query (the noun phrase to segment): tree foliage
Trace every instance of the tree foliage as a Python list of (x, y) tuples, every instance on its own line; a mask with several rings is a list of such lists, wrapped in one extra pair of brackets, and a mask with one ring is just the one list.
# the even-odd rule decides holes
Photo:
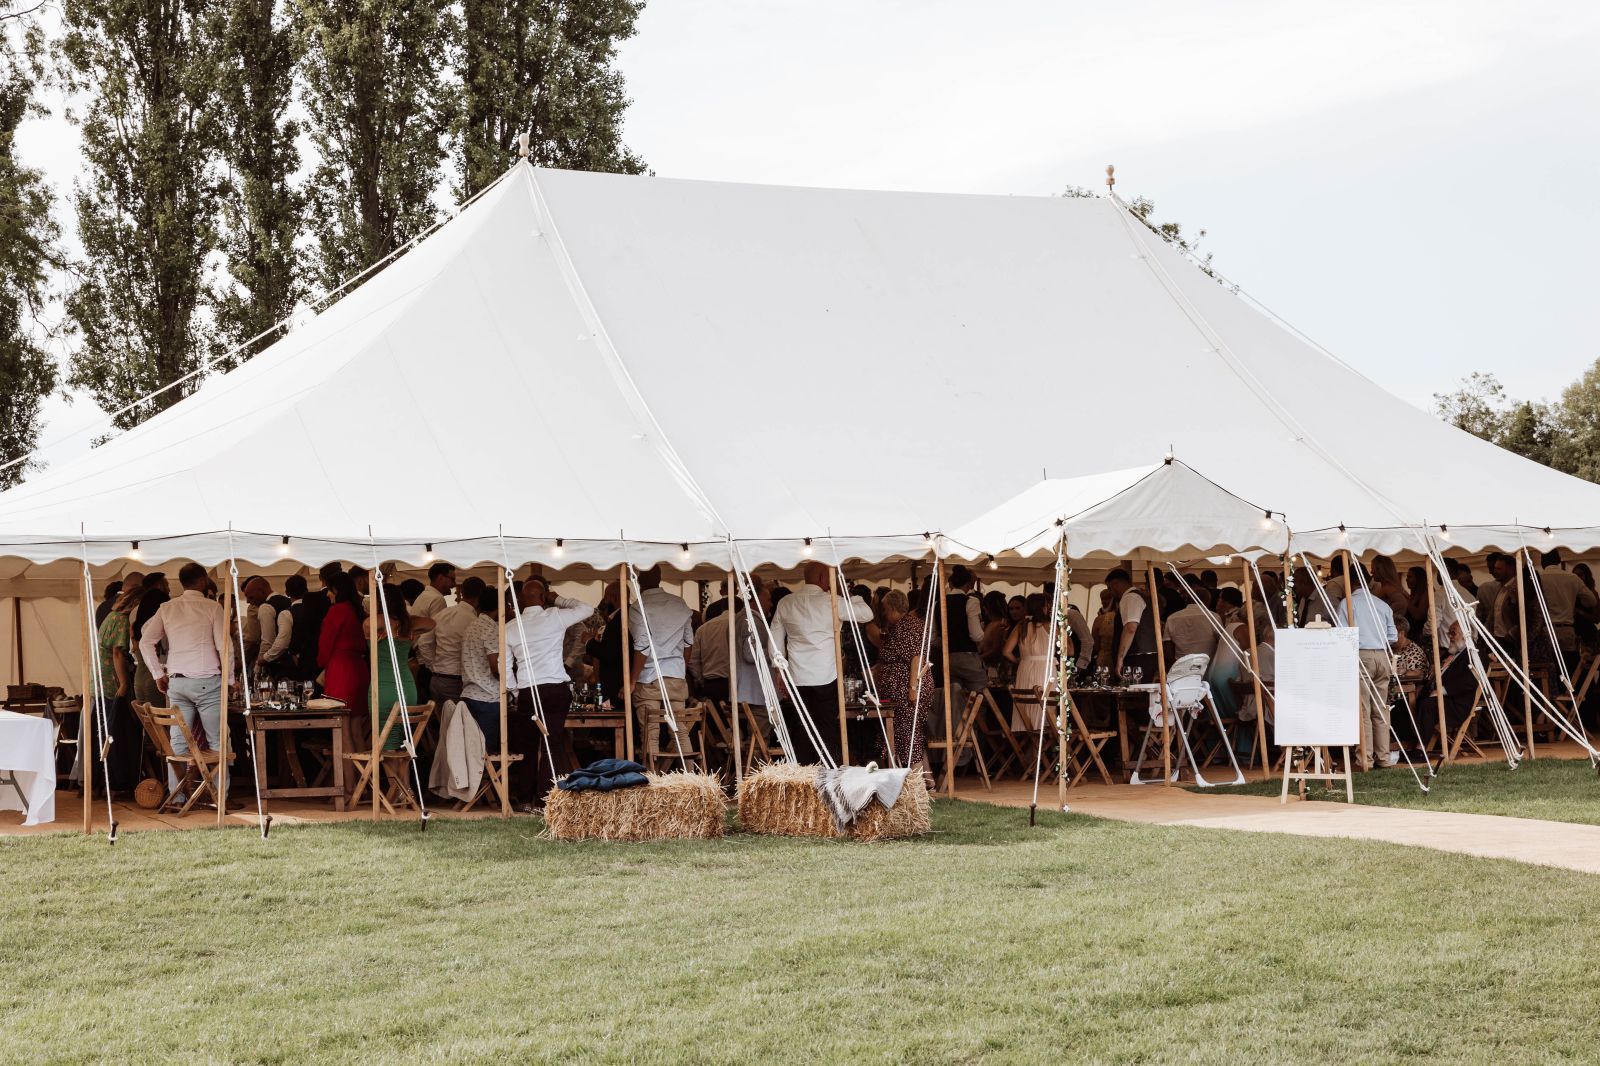
[(1472, 373), (1453, 392), (1435, 394), (1435, 412), (1445, 421), (1517, 454), (1590, 481), (1600, 482), (1600, 361), (1595, 362), (1576, 382), (1566, 388), (1558, 401), (1550, 403), (1511, 399), (1494, 374)]
[[(22, 165), (15, 156), (15, 134), (25, 118), (40, 111), (33, 97), (38, 79), (41, 41), (37, 26), (20, 13), (6, 17), (7, 26), (0, 27), (0, 398), (0, 459), (7, 460), (28, 453), (37, 440), (41, 402), (57, 386), (56, 362), (40, 343), (40, 317), (50, 292), (50, 272), (59, 265), (59, 229), (51, 215), (52, 197), (40, 171)], [(0, 487), (8, 487), (21, 477), (29, 464), (19, 464), (0, 471)]]
[[(73, 196), (84, 255), (78, 282), (67, 298), (67, 310), (82, 339), (71, 361), (70, 383), (89, 391), (99, 405), (112, 411), (199, 368), (209, 348), (209, 334), (199, 312), (211, 302), (206, 260), (216, 247), (219, 186), (215, 172), (217, 64), (206, 35), (207, 0), (66, 0), (60, 52), (65, 80), (86, 100), (79, 115), (85, 172)], [(192, 383), (157, 396), (152, 405), (120, 416), (117, 423), (125, 428), (191, 392)]]
[(434, 200), (460, 93), (448, 80), (456, 49), (456, 15), (445, 0), (297, 0), (296, 25), (304, 55), (302, 70), (309, 130), (319, 158), (309, 188), (310, 223), (316, 236), (315, 273), (323, 290), (330, 290), (389, 255), (428, 227), (435, 217)]
[(258, 337), (240, 354), (246, 356), (269, 345), (280, 335), (271, 327), (289, 318), (304, 293), (301, 257), (296, 245), (304, 199), (292, 180), (301, 160), (296, 143), (300, 123), (289, 117), (299, 40), (274, 0), (222, 0), (214, 16), (213, 34), (218, 56), (218, 102), (224, 139), (220, 153), (228, 168), (222, 212), (222, 238), (230, 284), (221, 287), (215, 312), (220, 343), (232, 348)]
[(622, 74), (613, 67), (618, 43), (634, 35), (643, 0), (464, 0), (464, 14), (461, 194), (470, 196), (488, 185), (514, 161), (518, 134), (530, 132), (530, 158), (535, 164), (581, 170), (641, 173), (644, 163), (621, 142), (621, 122), (628, 103)]

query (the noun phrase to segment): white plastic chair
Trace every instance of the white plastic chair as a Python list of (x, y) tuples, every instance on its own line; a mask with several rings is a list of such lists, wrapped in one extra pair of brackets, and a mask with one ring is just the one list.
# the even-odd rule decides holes
[[(1191, 747), (1188, 727), (1208, 708), (1223, 740), (1235, 775), (1231, 784), (1242, 785), (1245, 779), (1233, 751), (1231, 739), (1226, 732), (1206, 678), (1211, 657), (1201, 652), (1180, 657), (1167, 672), (1166, 705), (1172, 710), (1172, 723), (1179, 735), (1181, 751), (1168, 781), (1176, 782), (1180, 778), (1185, 757), (1191, 767), (1197, 788), (1216, 787), (1204, 777)], [(1160, 701), (1153, 701), (1150, 709), (1151, 725), (1145, 731), (1129, 784), (1137, 785), (1151, 783), (1142, 779), (1137, 767), (1142, 766), (1151, 735), (1164, 725), (1163, 707)]]

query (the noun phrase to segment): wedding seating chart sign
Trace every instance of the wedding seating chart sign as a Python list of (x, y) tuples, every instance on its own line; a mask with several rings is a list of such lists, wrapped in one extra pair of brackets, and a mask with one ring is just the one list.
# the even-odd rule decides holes
[(1311, 629), (1281, 629), (1276, 632), (1275, 743), (1279, 746), (1344, 746), (1360, 744), (1358, 629), (1351, 627)]

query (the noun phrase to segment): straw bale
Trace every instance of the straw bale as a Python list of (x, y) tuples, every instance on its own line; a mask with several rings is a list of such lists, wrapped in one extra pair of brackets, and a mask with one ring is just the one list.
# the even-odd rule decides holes
[(554, 788), (547, 796), (544, 815), (547, 833), (556, 840), (654, 841), (659, 840), (721, 838), (724, 834), (726, 799), (719, 777), (699, 773), (677, 772), (665, 774), (648, 773), (649, 785), (606, 792), (596, 791), (569, 792)]
[(844, 834), (838, 831), (828, 810), (817, 793), (814, 783), (818, 767), (775, 761), (745, 776), (738, 790), (739, 819), (743, 829), (760, 834), (806, 836), (871, 841), (918, 835), (930, 831), (930, 798), (921, 772), (909, 773), (893, 809), (886, 809), (878, 801), (871, 802)]

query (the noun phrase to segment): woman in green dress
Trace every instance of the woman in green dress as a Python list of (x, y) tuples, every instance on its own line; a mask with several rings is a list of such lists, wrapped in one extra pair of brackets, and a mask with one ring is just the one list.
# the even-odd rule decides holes
[[(377, 688), (380, 733), (396, 703), (414, 707), (418, 703), (417, 687), (410, 663), (413, 636), (433, 626), (433, 620), (409, 616), (407, 605), (398, 585), (384, 583), (381, 604), (374, 602), (374, 607), (386, 609), (387, 619), (378, 632)], [(384, 750), (398, 750), (403, 747), (405, 735), (403, 726), (398, 720), (385, 741)], [(375, 612), (363, 625), (368, 627), (379, 612)], [(404, 689), (396, 691), (396, 674)]]

